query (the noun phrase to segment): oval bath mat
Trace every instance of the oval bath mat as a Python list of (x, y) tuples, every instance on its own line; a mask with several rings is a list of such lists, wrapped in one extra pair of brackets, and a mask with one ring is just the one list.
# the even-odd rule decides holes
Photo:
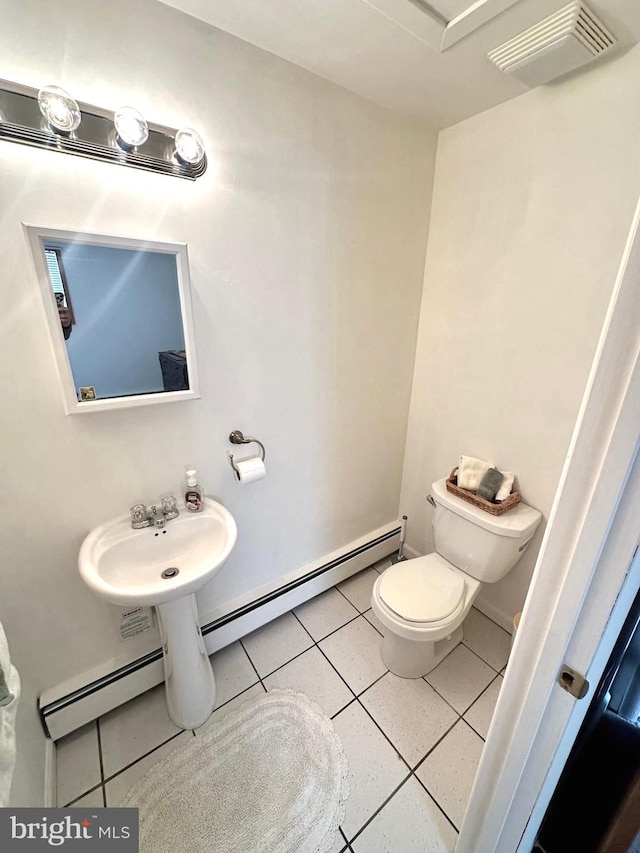
[(348, 792), (347, 765), (342, 746), (329, 718), (307, 696), (291, 691), (274, 690), (248, 702), (184, 746), (178, 748), (152, 768), (129, 792), (121, 805), (140, 808), (140, 853), (332, 853), (337, 829), (343, 819)]

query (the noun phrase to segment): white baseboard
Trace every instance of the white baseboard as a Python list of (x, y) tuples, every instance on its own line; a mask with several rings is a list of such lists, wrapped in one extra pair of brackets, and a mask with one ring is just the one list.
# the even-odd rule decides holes
[(56, 746), (54, 741), (50, 738), (46, 738), (45, 743), (44, 782), (44, 807), (57, 807), (57, 785), (56, 762)]
[(423, 555), (419, 552), (410, 546), (405, 543), (404, 548), (404, 555), (409, 559), (413, 559)]
[(508, 614), (497, 607), (490, 602), (485, 600), (481, 593), (474, 602), (474, 606), (489, 618), (509, 633), (513, 634), (514, 630), (513, 625), (513, 618), (515, 614)]
[[(365, 568), (397, 551), (400, 532), (400, 522), (392, 522), (330, 554), (269, 585), (256, 589), (216, 610), (201, 617), (202, 632), (208, 654), (212, 654)], [(164, 681), (162, 650), (154, 647), (147, 654), (135, 659), (118, 658), (46, 691), (39, 696), (39, 710), (46, 734), (55, 741)]]

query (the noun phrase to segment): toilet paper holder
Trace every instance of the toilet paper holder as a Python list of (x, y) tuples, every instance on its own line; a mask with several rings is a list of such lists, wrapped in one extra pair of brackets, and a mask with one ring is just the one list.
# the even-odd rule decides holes
[[(256, 443), (259, 447), (262, 461), (264, 462), (266, 453), (263, 443), (254, 437), (246, 436), (239, 430), (233, 430), (229, 436), (229, 441), (233, 444), (239, 445), (252, 443)], [(233, 453), (228, 453), (230, 463), (237, 477), (239, 478), (239, 472), (234, 460)]]

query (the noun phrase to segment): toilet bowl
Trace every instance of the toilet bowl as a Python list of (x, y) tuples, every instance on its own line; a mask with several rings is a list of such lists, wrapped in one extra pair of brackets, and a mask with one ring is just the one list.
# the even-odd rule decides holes
[(431, 485), (435, 510), (432, 523), (436, 550), (428, 555), (397, 563), (385, 571), (374, 584), (371, 602), (373, 611), (385, 628), (381, 654), (386, 667), (396, 675), (408, 678), (417, 678), (427, 674), (463, 640), (463, 623), (484, 582), (494, 582), (504, 577), (517, 562), (527, 548), (541, 517), (539, 511), (521, 503), (501, 516), (493, 516), (446, 491), (446, 478)]
[(405, 678), (418, 678), (433, 669), (463, 638), (462, 625), (481, 587), (480, 582), (460, 571), (436, 552), (425, 556), (397, 564), (380, 576), (374, 586), (371, 603), (374, 612), (385, 628), (382, 650), (383, 663), (394, 673)]

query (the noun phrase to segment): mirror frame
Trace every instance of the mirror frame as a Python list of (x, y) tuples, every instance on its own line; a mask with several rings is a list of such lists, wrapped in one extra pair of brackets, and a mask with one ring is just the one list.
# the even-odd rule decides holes
[[(162, 242), (151, 240), (45, 227), (22, 223), (31, 252), (47, 321), (48, 331), (63, 396), (66, 414), (81, 414), (187, 400), (200, 399), (191, 296), (187, 244)], [(171, 254), (175, 256), (181, 310), (183, 323), (188, 374), (190, 386), (188, 390), (161, 392), (83, 401), (78, 401), (71, 365), (45, 260), (44, 243), (47, 239), (87, 245)]]

